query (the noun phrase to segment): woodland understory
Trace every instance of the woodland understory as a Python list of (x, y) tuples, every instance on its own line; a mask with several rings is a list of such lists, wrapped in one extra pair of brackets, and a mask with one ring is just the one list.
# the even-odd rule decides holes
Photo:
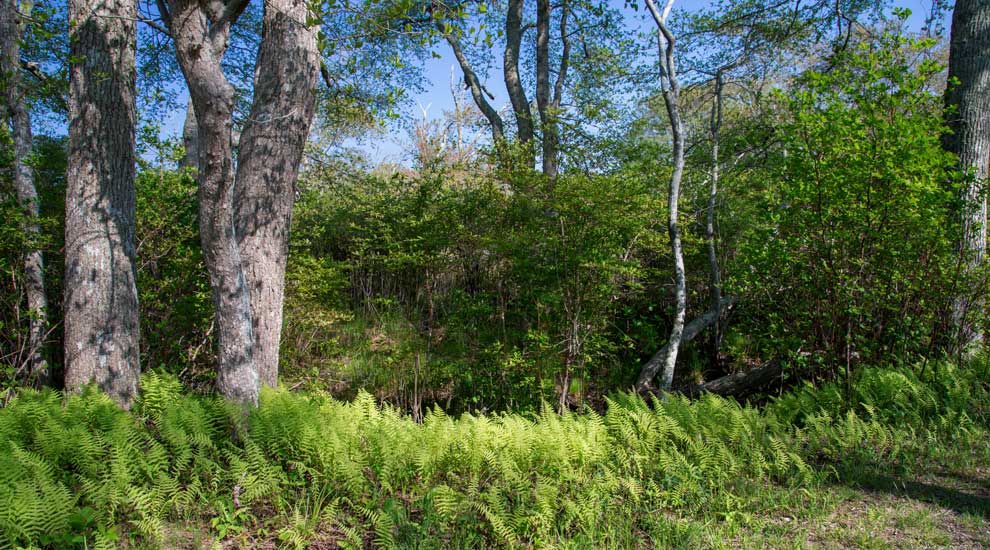
[[(0, 101), (0, 424), (0, 548), (990, 548), (990, 356), (985, 348), (988, 280), (986, 183), (990, 178), (990, 0), (935, 1), (927, 14), (882, 1), (713, 0), (702, 4), (568, 0), (363, 1), (245, 0), (0, 0)], [(397, 150), (388, 158), (374, 152), (384, 142)]]

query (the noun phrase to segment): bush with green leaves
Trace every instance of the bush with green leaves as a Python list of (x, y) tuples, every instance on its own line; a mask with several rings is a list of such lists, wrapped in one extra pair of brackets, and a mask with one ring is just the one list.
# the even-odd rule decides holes
[(727, 271), (730, 285), (748, 297), (747, 307), (735, 324), (740, 332), (759, 342), (759, 355), (792, 358), (796, 367), (803, 363), (835, 369), (841, 366), (874, 365), (932, 355), (947, 347), (947, 316), (953, 290), (969, 283), (957, 281), (958, 267), (954, 159), (943, 150), (941, 139), (945, 132), (941, 95), (934, 84), (943, 68), (932, 59), (933, 40), (914, 41), (897, 34), (885, 34), (849, 48), (832, 58), (826, 70), (812, 70), (802, 75), (793, 89), (773, 96), (780, 112), (768, 136), (764, 127), (759, 138), (771, 143), (763, 168), (745, 178), (743, 194), (756, 205)]

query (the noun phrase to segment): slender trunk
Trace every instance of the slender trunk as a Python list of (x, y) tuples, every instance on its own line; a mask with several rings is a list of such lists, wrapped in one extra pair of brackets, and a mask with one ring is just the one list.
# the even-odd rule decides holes
[[(709, 192), (706, 215), (706, 240), (709, 264), (709, 293), (713, 311), (717, 310), (721, 302), (721, 278), (717, 255), (715, 228), (715, 212), (720, 172), (720, 136), (723, 117), (723, 97), (724, 75), (723, 70), (718, 70), (715, 79), (715, 94), (710, 126), (712, 141), (712, 165)], [(717, 365), (722, 334), (719, 318), (716, 318), (713, 327), (713, 360)]]
[[(963, 230), (959, 247), (966, 266), (966, 272), (970, 273), (985, 261), (987, 242), (987, 202), (984, 187), (990, 175), (990, 0), (957, 0), (953, 11), (948, 72), (950, 85), (946, 98), (947, 105), (954, 108), (947, 121), (952, 132), (945, 137), (946, 149), (958, 155), (961, 168), (972, 172), (973, 178), (962, 191), (964, 206), (962, 217)], [(959, 335), (958, 341), (962, 349), (970, 349), (982, 341), (981, 331), (973, 321), (973, 310), (983, 305), (970, 303), (968, 290), (955, 300), (953, 319)], [(957, 86), (951, 83), (957, 79)]]
[(134, 238), (135, 218), (135, 91), (136, 4), (127, 0), (69, 0), (71, 50), (68, 155), (65, 234), (65, 296), (64, 307), (66, 388), (75, 391), (93, 381), (126, 409), (137, 395), (139, 374), (139, 321)]
[[(24, 210), (25, 218), (23, 229), (27, 235), (35, 237), (40, 231), (37, 221), (39, 215), (39, 201), (29, 160), (32, 153), (32, 135), (31, 120), (20, 76), (20, 39), (24, 36), (25, 22), (18, 14), (18, 8), (26, 15), (30, 14), (32, 7), (31, 2), (18, 6), (17, 0), (4, 0), (0, 9), (0, 40), (2, 44), (2, 58), (0, 62), (0, 81), (5, 91), (5, 100), (8, 112), (14, 149), (14, 183), (19, 203)], [(47, 296), (44, 284), (44, 259), (40, 248), (33, 247), (23, 253), (27, 303), (30, 317), (28, 338), (29, 354), (27, 358), (29, 375), (35, 385), (42, 386), (50, 382), (47, 362), (45, 358), (45, 340), (47, 321)]]
[(503, 67), (504, 79), (516, 119), (517, 125), (517, 139), (523, 143), (529, 143), (533, 138), (533, 123), (528, 99), (522, 84), (519, 72), (519, 61), (522, 33), (523, 0), (509, 0), (505, 29), (506, 44)]
[[(660, 388), (666, 392), (671, 387), (686, 317), (686, 278), (680, 233), (678, 223), (680, 186), (684, 167), (684, 129), (679, 109), (679, 85), (676, 73), (674, 53), (675, 38), (665, 23), (672, 7), (673, 0), (668, 0), (663, 12), (659, 12), (653, 0), (645, 0), (658, 28), (658, 37), (660, 48), (660, 67), (662, 92), (672, 132), (673, 148), (673, 169), (669, 184), (668, 205), (668, 232), (671, 242), (675, 271), (675, 314), (662, 367)], [(652, 377), (644, 379), (642, 372), (636, 387), (647, 390), (652, 382)]]
[[(444, 33), (445, 38), (451, 47), (463, 73), (464, 79), (470, 90), (475, 103), (489, 122), (491, 129), (494, 144), (499, 145), (504, 139), (504, 123), (497, 110), (493, 108), (485, 96), (484, 88), (463, 51), (457, 37), (450, 33)], [(438, 29), (443, 32), (443, 25), (438, 23)]]
[(179, 164), (180, 168), (193, 170), (194, 172), (198, 170), (199, 152), (199, 131), (196, 119), (194, 105), (191, 97), (187, 104), (186, 111), (186, 115), (183, 127), (183, 133), (182, 137), (184, 149), (184, 154)]
[(306, 25), (311, 18), (306, 0), (268, 0), (265, 4), (262, 41), (257, 61), (258, 68), (251, 111), (241, 136), (234, 198), (236, 233), (250, 293), (255, 349), (255, 360), (262, 385), (277, 386), (279, 349), (282, 321), (285, 271), (288, 252), (289, 232), (298, 171), (314, 114), (321, 56), (317, 44), (318, 26)]
[(199, 130), (199, 175), (200, 231), (205, 263), (209, 272), (213, 292), (219, 343), (218, 391), (227, 398), (243, 403), (258, 403), (259, 377), (254, 358), (255, 341), (253, 332), (250, 298), (234, 227), (234, 174), (231, 135), (234, 100), (234, 90), (224, 75), (213, 45), (214, 38), (226, 34), (230, 20), (210, 26), (210, 19), (200, 3), (194, 0), (170, 0), (171, 33), (174, 38), (176, 54), (189, 88)]
[(549, 51), (551, 7), (550, 0), (537, 0), (537, 10), (536, 71), (536, 101), (541, 124), (543, 173), (550, 178), (556, 177), (556, 166), (555, 149), (553, 141), (553, 125), (551, 120), (550, 105), (551, 98), (549, 68), (550, 68)]
[(554, 85), (553, 94), (549, 108), (540, 112), (543, 119), (543, 173), (554, 179), (559, 172), (560, 156), (560, 137), (559, 116), (564, 86), (569, 65), (571, 47), (567, 29), (569, 10), (567, 1), (563, 0), (561, 7), (562, 12), (560, 22), (561, 57), (557, 75)]

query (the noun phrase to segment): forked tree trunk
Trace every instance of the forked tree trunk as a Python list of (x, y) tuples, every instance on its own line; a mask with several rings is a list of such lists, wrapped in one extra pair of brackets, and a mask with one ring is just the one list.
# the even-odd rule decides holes
[(210, 277), (218, 329), (219, 353), (217, 388), (221, 394), (232, 400), (248, 404), (258, 403), (259, 378), (254, 358), (255, 341), (253, 332), (250, 298), (234, 228), (234, 170), (231, 138), (234, 91), (224, 74), (212, 42), (228, 32), (230, 19), (210, 20), (201, 3), (194, 0), (170, 0), (169, 20), (177, 57), (190, 92), (198, 125), (199, 147), (198, 169), (200, 229), (204, 258)]
[[(984, 188), (990, 176), (990, 0), (958, 0), (954, 6), (950, 43), (949, 70), (950, 87), (946, 98), (947, 104), (956, 110), (951, 111), (947, 121), (952, 132), (945, 137), (946, 149), (958, 155), (962, 169), (972, 171), (974, 178), (963, 190), (964, 209), (962, 222), (963, 230), (959, 247), (968, 272), (975, 270), (985, 259), (987, 244), (987, 201)], [(968, 290), (955, 299), (953, 317), (959, 336), (959, 342), (964, 349), (971, 348), (982, 340), (981, 330), (974, 324), (972, 311), (984, 303), (982, 299), (976, 305), (967, 297), (973, 294)], [(951, 84), (954, 79), (958, 81), (957, 85)]]
[[(2, 0), (0, 7), (0, 39), (2, 46), (0, 65), (0, 86), (5, 90), (4, 99), (9, 119), (14, 149), (14, 183), (18, 200), (25, 214), (23, 229), (28, 236), (39, 235), (39, 200), (29, 159), (32, 153), (32, 135), (31, 120), (20, 75), (20, 39), (24, 36), (26, 16), (30, 16), (32, 4), (27, 2), (19, 6), (17, 0)], [(25, 275), (26, 296), (29, 314), (28, 353), (27, 361), (29, 377), (37, 387), (49, 383), (49, 371), (45, 356), (45, 341), (47, 322), (47, 296), (44, 284), (44, 261), (41, 249), (33, 247), (23, 255)]]
[(134, 238), (135, 222), (135, 91), (136, 5), (132, 0), (69, 0), (71, 64), (70, 68), (69, 141), (66, 196), (64, 337), (66, 389), (77, 391), (92, 381), (124, 407), (129, 407), (138, 392), (139, 364), (139, 320)]
[(275, 387), (278, 379), (279, 353), (289, 235), (298, 171), (314, 114), (321, 56), (317, 44), (318, 26), (307, 25), (310, 15), (307, 0), (268, 0), (265, 4), (261, 47), (258, 56), (253, 105), (241, 136), (234, 199), (236, 232), (250, 295), (255, 343), (255, 360), (262, 384)]

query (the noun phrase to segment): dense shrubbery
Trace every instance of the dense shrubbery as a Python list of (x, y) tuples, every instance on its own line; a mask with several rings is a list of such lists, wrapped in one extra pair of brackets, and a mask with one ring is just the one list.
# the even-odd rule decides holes
[(964, 369), (947, 364), (927, 368), (865, 371), (848, 397), (841, 386), (810, 387), (782, 396), (763, 411), (710, 395), (695, 401), (675, 397), (649, 404), (625, 393), (611, 399), (606, 413), (473, 416), (450, 417), (437, 410), (428, 411), (421, 425), (363, 393), (347, 404), (320, 393), (266, 392), (259, 408), (248, 415), (217, 399), (189, 396), (172, 375), (145, 375), (141, 402), (128, 414), (94, 391), (65, 399), (55, 391), (23, 391), (0, 414), (0, 547), (92, 548), (124, 543), (136, 548), (174, 544), (177, 533), (258, 543), (260, 537), (290, 548), (321, 540), (359, 549), (369, 540), (385, 547), (514, 547), (520, 545), (626, 548), (650, 539), (663, 547), (705, 543), (704, 517), (724, 521), (767, 510), (766, 491), (781, 486), (793, 497), (806, 488), (872, 467), (889, 473), (935, 456), (956, 441), (976, 441), (987, 436), (990, 396), (988, 363), (976, 363)]
[[(468, 165), (435, 160), (396, 174), (349, 159), (336, 164), (307, 166), (300, 183), (291, 236), (281, 360), (282, 381), (290, 387), (329, 391), (338, 398), (353, 398), (360, 389), (419, 417), (435, 403), (450, 411), (534, 411), (546, 400), (560, 409), (604, 405), (604, 395), (631, 387), (642, 362), (664, 345), (673, 311), (671, 257), (663, 227), (668, 144), (647, 113), (625, 138), (584, 156), (604, 158), (596, 174), (567, 169), (553, 182), (520, 162), (510, 163), (476, 154)], [(859, 369), (944, 355), (953, 349), (952, 298), (968, 288), (975, 297), (986, 293), (986, 278), (975, 269), (964, 278), (953, 237), (958, 231), (954, 186), (958, 179), (939, 140), (946, 132), (931, 45), (880, 34), (827, 60), (828, 71), (811, 70), (765, 98), (727, 98), (718, 217), (723, 294), (740, 299), (733, 313), (723, 321), (720, 347), (706, 334), (687, 345), (680, 357), (676, 385), (687, 385), (768, 361), (785, 363), (785, 384), (855, 377)], [(143, 366), (177, 374), (185, 385), (209, 391), (215, 360), (211, 297), (199, 243), (195, 183), (187, 174), (143, 161), (137, 183), (137, 235)], [(46, 257), (51, 327), (49, 363), (60, 369), (61, 223), (64, 159), (61, 142), (38, 138), (34, 161), (45, 221), (41, 238)], [(707, 201), (708, 137), (696, 135), (687, 167), (683, 226), (688, 277), (688, 319), (709, 309), (708, 260), (700, 222)], [(0, 387), (16, 385), (25, 328), (20, 254), (27, 244), (18, 223), (7, 223), (0, 237)], [(687, 91), (691, 117), (707, 116), (708, 91), (701, 86)], [(157, 143), (162, 164), (181, 156), (170, 143)], [(17, 222), (17, 206), (8, 200), (0, 208), (10, 222)]]

